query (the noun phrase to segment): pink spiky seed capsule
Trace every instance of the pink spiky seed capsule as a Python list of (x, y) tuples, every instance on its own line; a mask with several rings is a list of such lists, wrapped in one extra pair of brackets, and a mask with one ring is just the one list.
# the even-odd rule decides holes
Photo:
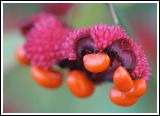
[[(51, 67), (55, 64), (59, 62), (63, 57), (64, 53), (62, 47), (60, 47), (63, 42), (65, 38), (65, 37), (71, 29), (68, 27), (64, 26), (62, 22), (56, 17), (54, 15), (48, 14), (44, 15), (44, 14), (40, 16), (42, 18), (38, 18), (32, 25), (33, 25), (32, 29), (28, 30), (28, 34), (27, 32), (25, 47), (26, 53), (27, 58), (30, 60), (32, 65), (41, 67), (45, 69), (47, 69)], [(44, 16), (46, 17), (43, 17)]]
[[(66, 64), (65, 67), (71, 67), (72, 64), (72, 68), (78, 69), (85, 73), (91, 80), (97, 84), (101, 83), (105, 81), (112, 81), (113, 74), (117, 68), (117, 67), (122, 66), (124, 66), (131, 75), (132, 79), (136, 79), (140, 77), (144, 78), (146, 82), (148, 82), (150, 78), (150, 69), (149, 64), (142, 50), (127, 34), (124, 29), (123, 30), (120, 26), (114, 25), (116, 26), (110, 26), (102, 24), (98, 25), (96, 25), (86, 29), (78, 29), (70, 33), (66, 39), (65, 43), (64, 44), (66, 52), (68, 53), (64, 64)], [(111, 60), (110, 66), (105, 70), (99, 73), (93, 73), (86, 70), (83, 64), (83, 58), (86, 54), (97, 53), (101, 53), (103, 52), (107, 54), (108, 54)]]
[[(35, 15), (34, 15), (27, 19), (21, 21), (19, 25), (20, 29), (20, 30), (22, 33), (22, 34), (26, 36), (31, 30), (33, 28), (34, 28), (36, 22), (38, 22), (38, 21), (43, 19), (44, 21), (46, 17), (46, 19), (49, 17), (51, 17), (51, 14), (42, 12), (43, 13), (39, 13)], [(54, 17), (57, 24), (61, 24), (61, 22), (60, 21), (55, 18), (57, 17)]]

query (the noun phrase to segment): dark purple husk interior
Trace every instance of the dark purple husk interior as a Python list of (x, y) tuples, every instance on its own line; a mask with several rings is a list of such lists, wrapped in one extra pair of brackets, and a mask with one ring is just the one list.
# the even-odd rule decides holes
[[(78, 40), (75, 44), (75, 48), (77, 56), (77, 59), (72, 61), (67, 59), (64, 60), (59, 63), (60, 66), (64, 68), (65, 67), (69, 68), (71, 70), (79, 70), (86, 74), (88, 78), (96, 84), (100, 84), (107, 81), (112, 82), (113, 80), (112, 78), (114, 73), (118, 66), (123, 66), (130, 72), (133, 70), (136, 64), (136, 57), (132, 49), (127, 40), (123, 39), (118, 40), (112, 43), (112, 45), (108, 46), (105, 50), (101, 51), (97, 50), (95, 47), (95, 45), (92, 38), (90, 37), (86, 37), (88, 38), (83, 38)], [(86, 70), (83, 64), (83, 56), (90, 53), (94, 53), (97, 52), (104, 52), (108, 54), (110, 58), (111, 62), (109, 68), (104, 71), (100, 73), (92, 73)]]

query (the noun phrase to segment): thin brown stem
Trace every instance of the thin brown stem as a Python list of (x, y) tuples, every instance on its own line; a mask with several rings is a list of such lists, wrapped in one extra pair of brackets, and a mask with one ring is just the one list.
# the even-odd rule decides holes
[(110, 12), (113, 20), (115, 24), (119, 24), (119, 22), (116, 14), (113, 6), (112, 3), (108, 3), (109, 9)]

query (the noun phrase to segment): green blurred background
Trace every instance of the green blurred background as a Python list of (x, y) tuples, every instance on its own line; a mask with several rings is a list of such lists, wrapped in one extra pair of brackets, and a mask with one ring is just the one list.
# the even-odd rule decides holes
[[(3, 10), (4, 14), (3, 19), (4, 38), (3, 39), (3, 70), (4, 68), (3, 77), (3, 88), (4, 112), (13, 112), (17, 113), (22, 112), (41, 113), (39, 112), (56, 113), (61, 113), (66, 112), (70, 113), (74, 112), (107, 113), (139, 113), (149, 113), (147, 112), (153, 113), (157, 112), (157, 64), (156, 53), (157, 45), (157, 36), (156, 38), (157, 30), (157, 11), (157, 5), (149, 3), (147, 4), (138, 3), (124, 4), (113, 4), (121, 26), (126, 29), (130, 36), (134, 39), (139, 43), (140, 43), (143, 49), (146, 54), (151, 66), (152, 70), (152, 75), (150, 83), (148, 85), (148, 91), (134, 106), (125, 108), (117, 106), (111, 103), (109, 99), (108, 94), (109, 88), (113, 85), (110, 83), (106, 83), (102, 85), (96, 87), (96, 91), (90, 98), (84, 99), (80, 99), (73, 96), (69, 91), (64, 80), (62, 87), (56, 90), (48, 90), (40, 87), (32, 80), (30, 72), (30, 67), (21, 65), (15, 60), (15, 49), (19, 46), (24, 42), (24, 38), (21, 34), (19, 30), (18, 23), (22, 20), (29, 17), (34, 14), (39, 12), (44, 11), (56, 14), (63, 20), (70, 25), (75, 28), (84, 27), (95, 24), (100, 23), (113, 24), (108, 8), (108, 4), (96, 4), (98, 3), (90, 4), (72, 4), (67, 7), (64, 4), (59, 5), (57, 4), (31, 4), (4, 3)], [(67, 9), (63, 9), (64, 5)], [(60, 13), (56, 11), (61, 11)]]

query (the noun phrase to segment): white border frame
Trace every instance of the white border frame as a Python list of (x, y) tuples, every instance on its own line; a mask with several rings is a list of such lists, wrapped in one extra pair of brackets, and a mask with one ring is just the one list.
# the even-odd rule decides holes
[[(73, 115), (77, 114), (82, 115), (107, 115), (105, 114), (110, 115), (130, 115), (128, 114), (133, 115), (133, 114), (136, 115), (159, 115), (159, 1), (1, 1), (1, 114), (6, 115), (27, 115), (25, 114), (30, 115), (54, 115), (52, 114), (57, 115)], [(157, 5), (157, 113), (3, 113), (3, 4), (5, 3), (156, 3)]]

